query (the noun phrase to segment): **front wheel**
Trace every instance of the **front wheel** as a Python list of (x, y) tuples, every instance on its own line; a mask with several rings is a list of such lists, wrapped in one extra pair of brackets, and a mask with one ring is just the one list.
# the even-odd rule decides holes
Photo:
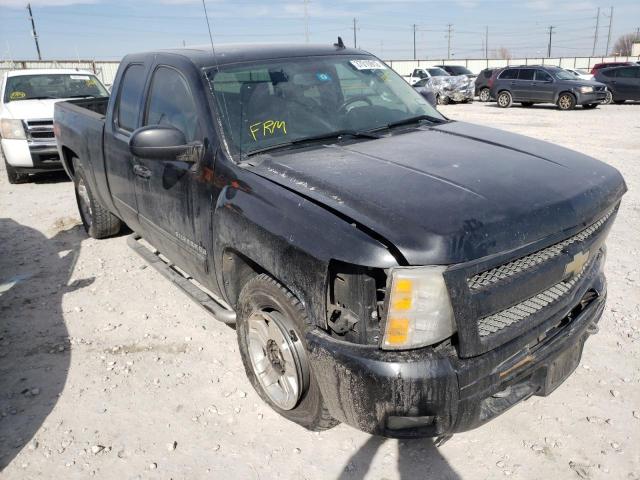
[(25, 183), (29, 181), (29, 175), (24, 173), (18, 173), (15, 168), (8, 164), (5, 158), (4, 161), (8, 180), (10, 184), (16, 184)]
[(282, 416), (310, 430), (323, 430), (335, 426), (338, 422), (329, 414), (308, 359), (305, 332), (310, 328), (305, 311), (301, 303), (282, 285), (266, 274), (260, 274), (247, 282), (240, 293), (237, 310), (238, 314), (236, 328), (240, 352), (246, 373), (253, 387), (263, 400)]
[(503, 91), (498, 94), (497, 103), (499, 107), (503, 108), (507, 108), (511, 106), (513, 102), (512, 95), (507, 91)]
[(612, 93), (610, 90), (607, 90), (606, 92), (604, 101), (601, 103), (606, 104), (610, 104), (613, 102), (613, 98)]
[(450, 99), (448, 96), (442, 95), (438, 95), (437, 98), (437, 104), (440, 105), (447, 105), (450, 103)]
[(490, 99), (490, 92), (489, 88), (485, 88), (487, 87), (481, 89), (478, 96), (479, 96), (479, 100), (482, 102), (488, 102)]
[(105, 238), (117, 234), (120, 230), (122, 226), (122, 222), (102, 205), (93, 195), (87, 182), (85, 175), (76, 158), (75, 165), (75, 174), (74, 178), (75, 194), (81, 219), (86, 232), (90, 237), (98, 239)]
[(560, 110), (566, 111), (574, 109), (576, 105), (576, 100), (574, 96), (569, 93), (564, 93), (559, 96), (557, 104)]

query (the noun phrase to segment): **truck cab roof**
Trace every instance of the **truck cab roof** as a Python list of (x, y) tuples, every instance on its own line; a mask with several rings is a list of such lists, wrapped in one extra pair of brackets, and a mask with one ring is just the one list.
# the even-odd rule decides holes
[(302, 44), (268, 43), (253, 44), (249, 43), (239, 43), (237, 44), (224, 44), (214, 45), (215, 51), (215, 57), (211, 45), (205, 45), (174, 49), (170, 49), (136, 53), (125, 56), (123, 61), (128, 62), (139, 60), (150, 55), (161, 54), (170, 54), (185, 57), (199, 67), (209, 67), (213, 66), (270, 59), (334, 55), (369, 55), (369, 52), (357, 49), (324, 44)]

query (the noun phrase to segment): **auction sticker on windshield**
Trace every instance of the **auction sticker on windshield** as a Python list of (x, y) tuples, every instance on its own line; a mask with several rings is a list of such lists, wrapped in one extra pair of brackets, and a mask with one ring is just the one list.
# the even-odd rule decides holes
[(361, 59), (357, 60), (351, 60), (350, 62), (352, 66), (359, 70), (382, 70), (387, 68), (383, 63), (377, 60), (366, 60)]

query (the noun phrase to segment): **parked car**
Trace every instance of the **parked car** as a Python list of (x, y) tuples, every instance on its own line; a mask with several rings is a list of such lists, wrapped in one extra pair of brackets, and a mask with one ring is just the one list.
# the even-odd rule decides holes
[(501, 69), (498, 68), (486, 68), (481, 71), (475, 79), (475, 94), (479, 99), (480, 101), (485, 102), (490, 101), (491, 99), (490, 81), (495, 72)]
[(62, 170), (62, 165), (59, 158), (53, 131), (53, 105), (62, 99), (85, 97), (99, 97), (108, 96), (107, 91), (95, 75), (89, 72), (73, 70), (10, 70), (4, 74), (0, 88), (0, 148), (4, 160), (9, 182), (13, 184), (28, 181), (29, 174), (45, 171)]
[(364, 51), (342, 47), (279, 44), (238, 45), (210, 48), (161, 51), (126, 56), (119, 66), (111, 98), (74, 100), (56, 103), (54, 121), (64, 166), (73, 179), (82, 223), (93, 238), (115, 235), (125, 222), (135, 233), (128, 239), (133, 248), (219, 319), (235, 326), (245, 371), (260, 397), (281, 415), (310, 429), (326, 429), (341, 421), (370, 433), (396, 437), (445, 435), (477, 427), (531, 396), (547, 396), (577, 368), (586, 338), (595, 333), (605, 305), (604, 244), (627, 187), (617, 169), (579, 153), (527, 137), (446, 119), (382, 61)]
[(412, 86), (420, 80), (431, 79), (430, 83), (435, 93), (437, 104), (442, 105), (446, 105), (452, 101), (465, 103), (473, 100), (474, 92), (473, 81), (465, 75), (452, 76), (444, 70), (438, 67), (430, 67), (432, 68), (415, 69), (410, 76), (405, 77)]
[(437, 105), (437, 100), (436, 95), (433, 88), (431, 84), (431, 79), (426, 78), (420, 80), (413, 85), (414, 89), (419, 93), (433, 106)]
[(496, 100), (499, 107), (506, 108), (511, 106), (513, 102), (518, 102), (527, 107), (537, 103), (554, 103), (562, 110), (572, 110), (576, 105), (580, 105), (584, 108), (594, 108), (606, 99), (606, 86), (598, 82), (578, 79), (572, 74), (559, 67), (545, 66), (523, 66), (506, 68), (498, 75), (492, 86), (491, 93)]
[(628, 66), (608, 68), (599, 70), (595, 76), (596, 80), (606, 85), (608, 90), (606, 99), (604, 103), (614, 103), (619, 104), (623, 103), (627, 100), (640, 100), (640, 64), (633, 66)]
[(601, 63), (598, 63), (593, 66), (591, 70), (591, 74), (595, 75), (599, 69), (610, 68), (620, 66), (625, 66), (634, 65), (630, 62), (605, 62)]
[(428, 68), (415, 68), (411, 74), (405, 77), (411, 86), (412, 85), (423, 79), (429, 79), (429, 78), (442, 76), (447, 77), (451, 75), (448, 72), (440, 68), (436, 67), (432, 67)]
[(461, 75), (465, 75), (471, 78), (476, 78), (478, 74), (475, 74), (467, 68), (463, 66), (455, 65), (436, 65), (435, 68), (440, 68), (444, 70), (453, 76)]
[(594, 75), (589, 72), (589, 71), (581, 69), (577, 69), (565, 68), (563, 69), (575, 75), (578, 78), (584, 80), (593, 80), (594, 76)]

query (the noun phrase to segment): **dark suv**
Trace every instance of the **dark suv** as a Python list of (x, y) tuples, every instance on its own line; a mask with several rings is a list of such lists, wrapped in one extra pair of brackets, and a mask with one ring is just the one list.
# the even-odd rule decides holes
[(491, 86), (491, 94), (497, 101), (498, 106), (504, 108), (510, 107), (516, 101), (526, 107), (538, 103), (554, 103), (562, 110), (571, 110), (577, 105), (581, 105), (585, 108), (593, 108), (606, 100), (607, 90), (604, 84), (589, 80), (582, 80), (561, 68), (550, 66), (520, 66), (503, 69)]
[(627, 66), (610, 68), (598, 70), (595, 76), (596, 80), (606, 85), (608, 89), (606, 98), (604, 103), (614, 103), (619, 104), (623, 103), (627, 100), (640, 100), (640, 64), (633, 66)]
[(475, 80), (475, 95), (478, 96), (480, 101), (485, 102), (489, 101), (491, 98), (491, 83), (490, 81), (499, 68), (486, 68), (481, 71), (478, 75)]

